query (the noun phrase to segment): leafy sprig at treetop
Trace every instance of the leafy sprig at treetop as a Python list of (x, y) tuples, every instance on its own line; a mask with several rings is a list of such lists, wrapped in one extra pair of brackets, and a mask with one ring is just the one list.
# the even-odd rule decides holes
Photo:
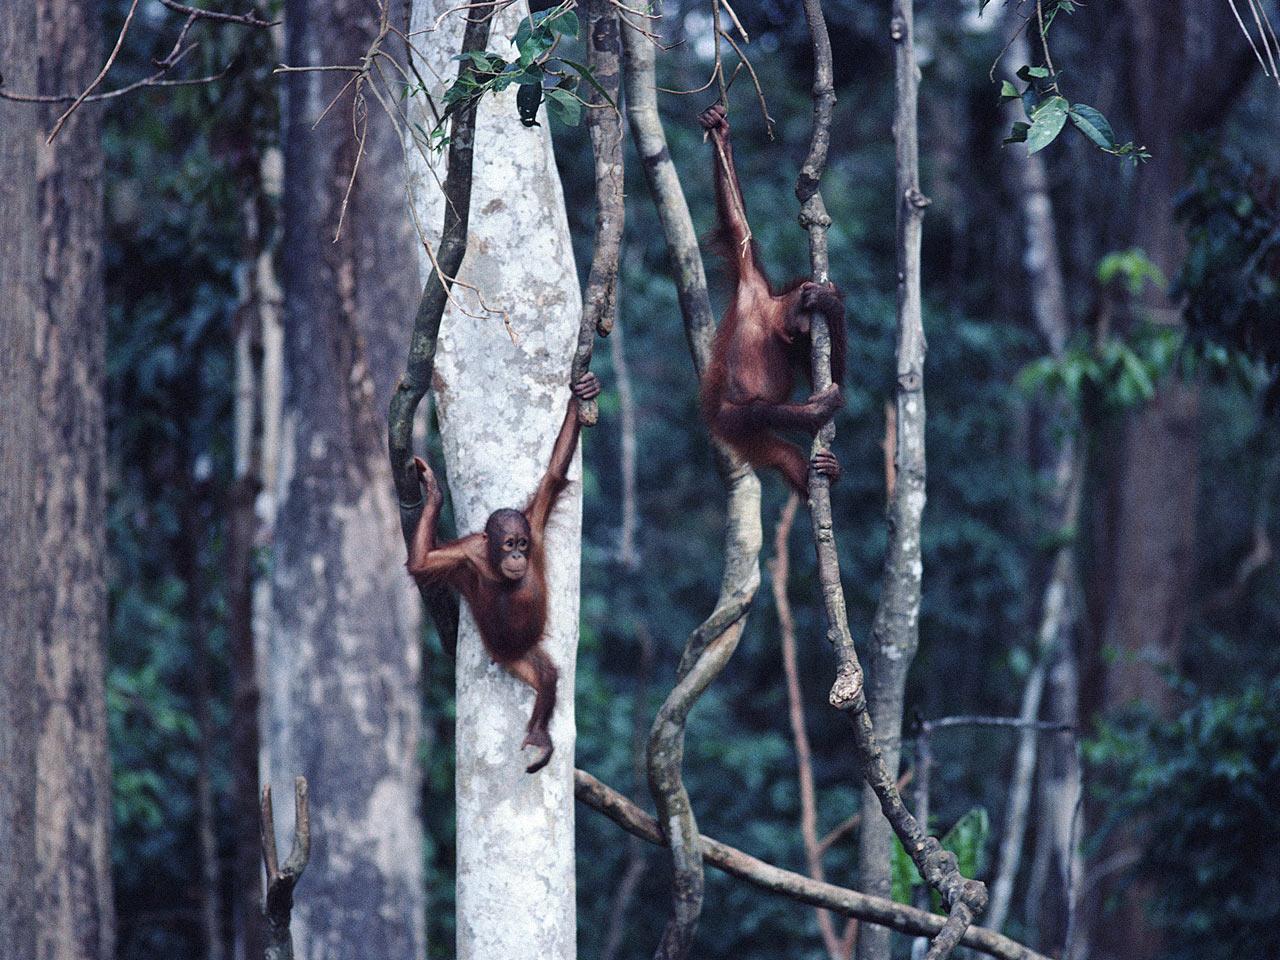
[(514, 84), (518, 86), (516, 107), (523, 126), (538, 126), (537, 111), (544, 101), (549, 112), (565, 125), (575, 126), (580, 122), (586, 101), (577, 93), (581, 79), (591, 84), (615, 110), (616, 106), (585, 64), (554, 54), (563, 37), (577, 38), (581, 23), (573, 8), (574, 0), (565, 0), (550, 9), (535, 12), (522, 20), (512, 40), (516, 55), (511, 61), (492, 51), (471, 51), (458, 56), (465, 64), (454, 83), (446, 89), (443, 99), (445, 109), (427, 139), (433, 149), (441, 149), (449, 142), (446, 134), (447, 120), (463, 106), (477, 102), (487, 94), (501, 92)]
[[(1078, 5), (1077, 0), (1036, 0), (1034, 24), (1030, 16), (1019, 29), (1036, 29), (1043, 53), (1044, 65), (1036, 66), (1025, 64), (1018, 68), (1015, 75), (1027, 85), (1021, 90), (1010, 80), (1001, 81), (1001, 100), (1020, 100), (1028, 120), (1014, 122), (1010, 134), (1002, 143), (1026, 143), (1029, 153), (1035, 153), (1051, 144), (1064, 129), (1068, 121), (1102, 151), (1135, 163), (1150, 159), (1150, 152), (1131, 141), (1121, 144), (1107, 118), (1096, 108), (1083, 103), (1070, 103), (1058, 84), (1062, 74), (1054, 66), (1048, 44), (1048, 32), (1058, 13), (1072, 14)], [(979, 13), (983, 11), (990, 0), (979, 0)]]

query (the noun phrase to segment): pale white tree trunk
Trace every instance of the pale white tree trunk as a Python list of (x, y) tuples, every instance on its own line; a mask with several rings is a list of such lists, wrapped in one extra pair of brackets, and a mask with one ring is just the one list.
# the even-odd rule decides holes
[[(544, 472), (569, 397), (568, 376), (582, 307), (563, 198), (546, 125), (527, 129), (519, 123), (512, 90), (483, 102), (478, 112), (470, 233), (461, 279), (479, 288), (487, 305), (506, 312), (510, 335), (501, 315), (484, 314), (474, 293), (457, 285), (442, 322), (434, 379), (448, 479), (460, 536), (480, 529), (493, 509), (524, 506)], [(581, 509), (580, 460), (575, 458), (569, 485), (547, 525), (549, 617), (544, 646), (560, 670), (559, 703), (551, 730), (556, 752), (548, 768), (529, 776), (519, 747), (532, 704), (532, 691), (489, 662), (465, 603), (460, 624), (457, 667), (457, 957), (461, 960), (510, 960), (514, 957), (571, 958), (575, 955), (574, 805), (572, 779), (575, 733), (573, 699), (578, 616)], [(414, 38), (427, 61), (419, 67), (437, 99), (455, 73), (463, 21), (454, 12), (437, 29)], [(419, 222), (432, 243), (441, 229), (443, 161), (414, 151), (411, 179)], [(493, 25), (491, 47), (505, 51), (527, 6), (521, 1), (499, 14)], [(415, 0), (412, 30), (428, 30), (453, 3), (444, 0)], [(432, 126), (423, 104), (418, 104), (422, 126)], [(431, 263), (423, 253), (423, 278)]]

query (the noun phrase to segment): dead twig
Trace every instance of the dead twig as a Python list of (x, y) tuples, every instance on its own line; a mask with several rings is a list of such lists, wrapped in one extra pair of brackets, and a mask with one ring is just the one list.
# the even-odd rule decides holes
[(270, 785), (263, 787), (261, 806), (261, 830), (263, 858), (267, 879), (265, 906), (268, 938), (265, 960), (293, 960), (293, 946), (290, 927), (294, 890), (309, 861), (311, 833), (309, 815), (308, 786), (306, 779), (300, 776), (295, 779), (295, 825), (290, 853), (282, 868), (278, 858)]
[(49, 104), (70, 103), (68, 107), (56, 120), (46, 139), (46, 143), (51, 143), (78, 109), (85, 104), (111, 100), (148, 87), (168, 87), (197, 85), (215, 82), (224, 78), (230, 66), (216, 74), (186, 79), (165, 79), (168, 75), (197, 45), (184, 45), (190, 30), (199, 22), (270, 29), (277, 22), (265, 20), (253, 13), (231, 14), (190, 6), (173, 0), (159, 0), (163, 6), (186, 17), (167, 56), (154, 61), (156, 72), (123, 87), (101, 93), (94, 93), (106, 78), (118, 59), (137, 12), (138, 0), (132, 0), (109, 56), (91, 82), (78, 93), (20, 93), (0, 89), (0, 98), (16, 102)]

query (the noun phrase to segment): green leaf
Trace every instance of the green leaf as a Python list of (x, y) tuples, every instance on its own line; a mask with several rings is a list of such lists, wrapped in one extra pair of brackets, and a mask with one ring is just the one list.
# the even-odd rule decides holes
[(543, 89), (540, 83), (526, 83), (519, 86), (516, 98), (517, 107), (522, 124), (527, 127), (538, 126), (537, 117), (538, 108), (543, 98)]
[(1050, 72), (1046, 67), (1025, 65), (1017, 70), (1017, 76), (1025, 81), (1033, 79), (1045, 79), (1050, 76)]
[(917, 869), (896, 834), (893, 838), (893, 845), (891, 861), (891, 897), (895, 902), (910, 904), (912, 887), (922, 882)]
[(1033, 154), (1052, 143), (1063, 129), (1067, 119), (1068, 104), (1064, 97), (1056, 96), (1047, 99), (1038, 106), (1032, 117), (1032, 122), (1027, 134), (1026, 140), (1029, 154)]
[(580, 29), (579, 18), (573, 10), (565, 10), (562, 14), (551, 19), (549, 23), (552, 30), (561, 35), (577, 37)]
[(1018, 99), (1021, 95), (1015, 86), (1007, 80), (1002, 82), (1001, 93), (1001, 99)]
[(1031, 125), (1022, 121), (1018, 121), (1013, 123), (1010, 135), (1003, 140), (1004, 144), (1024, 142), (1027, 140), (1029, 130)]
[(1111, 149), (1116, 147), (1116, 140), (1114, 132), (1109, 122), (1101, 112), (1090, 106), (1083, 104), (1073, 104), (1068, 111), (1072, 123), (1094, 143), (1104, 149)]
[(614, 100), (595, 78), (589, 68), (578, 62), (565, 58), (561, 58), (563, 62), (574, 69), (596, 89), (606, 101), (616, 110), (618, 109)]
[(556, 119), (567, 126), (575, 126), (580, 122), (582, 106), (578, 98), (568, 91), (563, 89), (556, 88), (547, 91), (548, 108), (555, 115)]
[(985, 848), (990, 832), (989, 815), (984, 807), (974, 807), (957, 821), (953, 826), (941, 839), (942, 846), (956, 855), (958, 868), (967, 877), (973, 877), (985, 870)]

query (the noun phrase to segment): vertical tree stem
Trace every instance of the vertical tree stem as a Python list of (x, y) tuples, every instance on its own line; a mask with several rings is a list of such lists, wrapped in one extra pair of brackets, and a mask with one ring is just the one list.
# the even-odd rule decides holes
[[(919, 263), (921, 217), (927, 201), (918, 189), (917, 128), (917, 71), (911, 37), (912, 0), (894, 0), (891, 36), (895, 43), (895, 139), (897, 151), (899, 333), (898, 337), (897, 462), (885, 580), (877, 621), (899, 629), (899, 642), (914, 641), (919, 603), (919, 523), (924, 501), (923, 372), (924, 340), (920, 320)], [(930, 948), (928, 960), (944, 960), (987, 899), (984, 885), (960, 876), (954, 856), (942, 850), (906, 807), (895, 782), (896, 748), (887, 759), (878, 741), (866, 697), (863, 674), (849, 630), (838, 562), (827, 477), (810, 471), (810, 510), (830, 641), (836, 651), (839, 666), (829, 700), (852, 721), (862, 772), (869, 790), (927, 882), (939, 891), (951, 914)], [(831, 48), (820, 0), (805, 0), (804, 9), (811, 36), (815, 67), (813, 91), (814, 122), (809, 151), (797, 181), (796, 194), (801, 204), (800, 222), (808, 232), (813, 280), (824, 283), (829, 275), (826, 232), (830, 222), (818, 188), (826, 163), (834, 95)], [(812, 324), (814, 389), (830, 385), (830, 335), (824, 318), (815, 315)], [(834, 436), (834, 423), (828, 423), (814, 440), (813, 452), (828, 449)], [(859, 956), (866, 956), (863, 937), (859, 938)], [(888, 867), (887, 849), (882, 864)]]

